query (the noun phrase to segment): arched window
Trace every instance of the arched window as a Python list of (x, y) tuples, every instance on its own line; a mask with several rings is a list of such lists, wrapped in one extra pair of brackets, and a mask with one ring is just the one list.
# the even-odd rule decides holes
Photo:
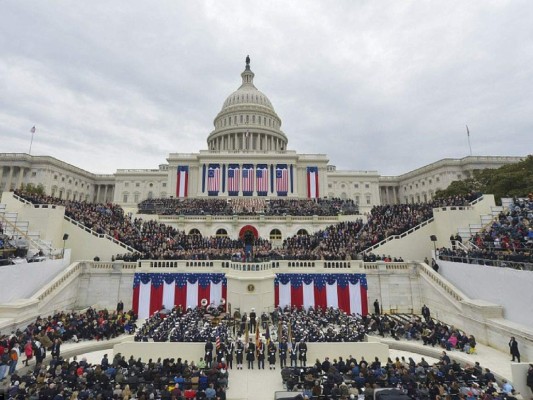
[(282, 239), (282, 235), (280, 230), (278, 229), (272, 229), (270, 233), (270, 240), (280, 240)]
[(303, 229), (299, 229), (297, 232), (297, 235), (300, 236), (304, 236), (308, 235), (308, 234), (307, 230)]
[(199, 230), (195, 228), (194, 228), (189, 231), (189, 235), (196, 235), (201, 236), (201, 234)]
[(227, 237), (228, 235), (227, 231), (226, 230), (221, 228), (216, 231), (216, 236), (219, 237)]

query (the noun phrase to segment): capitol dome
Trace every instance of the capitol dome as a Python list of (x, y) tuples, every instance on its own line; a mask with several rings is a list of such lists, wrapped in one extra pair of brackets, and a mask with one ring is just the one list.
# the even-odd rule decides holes
[(222, 108), (214, 120), (214, 129), (208, 137), (208, 149), (212, 151), (285, 151), (287, 146), (287, 138), (281, 130), (281, 121), (267, 96), (256, 88), (253, 82), (255, 74), (251, 71), (249, 57), (247, 57), (245, 70), (241, 73), (242, 83), (238, 89), (227, 97), (223, 104)]

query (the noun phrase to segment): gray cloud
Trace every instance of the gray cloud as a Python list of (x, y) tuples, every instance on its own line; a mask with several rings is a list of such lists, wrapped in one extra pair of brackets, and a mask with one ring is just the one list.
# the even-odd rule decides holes
[(331, 4), (317, 1), (272, 2), (246, 1), (165, 2), (149, 3), (138, 1), (73, 3), (6, 0), (0, 6), (0, 152), (27, 152), (31, 135), (28, 129), (37, 126), (32, 153), (51, 155), (96, 173), (112, 173), (118, 168), (156, 168), (170, 152), (195, 152), (206, 147), (206, 138), (225, 98), (238, 87), (246, 53), (251, 55), (256, 86), (268, 95), (280, 117), (291, 149), (308, 153), (325, 153), (338, 168), (356, 170), (377, 170), (383, 174), (399, 174), (445, 157), (462, 157), (468, 154), (465, 123), (470, 127), (473, 152), (477, 155), (526, 155), (530, 150), (533, 108), (533, 46), (529, 38), (533, 37), (533, 6), (529, 1), (367, 2), (339, 1)]

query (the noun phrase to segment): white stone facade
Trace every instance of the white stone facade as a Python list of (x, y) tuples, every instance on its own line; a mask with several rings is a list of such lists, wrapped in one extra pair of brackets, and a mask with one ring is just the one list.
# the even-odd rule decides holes
[[(349, 199), (357, 203), (362, 213), (368, 212), (375, 205), (431, 201), (437, 190), (446, 188), (452, 181), (469, 177), (475, 169), (494, 168), (519, 161), (520, 157), (467, 157), (460, 159), (444, 159), (396, 177), (380, 176), (378, 171), (337, 171), (325, 154), (302, 154), (287, 149), (288, 137), (281, 129), (281, 120), (267, 96), (256, 88), (253, 81), (254, 77), (248, 61), (241, 75), (242, 85), (224, 101), (222, 108), (214, 120), (214, 130), (207, 136), (207, 150), (188, 154), (170, 153), (166, 161), (156, 169), (145, 170), (133, 169), (122, 169), (108, 175), (97, 175), (51, 157), (24, 154), (0, 153), (0, 190), (7, 191), (19, 188), (23, 184), (43, 185), (47, 194), (65, 199), (101, 202), (112, 201), (130, 209), (135, 209), (138, 203), (148, 198), (194, 197), (215, 196), (225, 198), (245, 196), (267, 198), (285, 197), (292, 198), (323, 197)], [(243, 176), (239, 176), (240, 189), (232, 192), (229, 187), (230, 169), (237, 170), (242, 175), (247, 166), (253, 175), (263, 168), (268, 178), (268, 188), (259, 192), (257, 186), (245, 194)], [(278, 171), (286, 167), (288, 183), (287, 192), (280, 192), (277, 187)], [(219, 181), (216, 193), (209, 190), (209, 173), (216, 165)], [(180, 168), (187, 171), (186, 189), (181, 182), (181, 193), (178, 183), (178, 172)], [(310, 183), (310, 172), (317, 177), (316, 182)]]

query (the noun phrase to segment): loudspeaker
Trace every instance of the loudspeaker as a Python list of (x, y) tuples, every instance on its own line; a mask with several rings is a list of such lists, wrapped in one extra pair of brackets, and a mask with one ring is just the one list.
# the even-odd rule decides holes
[(68, 240), (69, 236), (69, 235), (65, 233), (63, 236), (63, 239), (61, 240), (65, 241)]
[(432, 235), (431, 234), (430, 239), (432, 242), (436, 242), (437, 240), (437, 239), (436, 235)]

